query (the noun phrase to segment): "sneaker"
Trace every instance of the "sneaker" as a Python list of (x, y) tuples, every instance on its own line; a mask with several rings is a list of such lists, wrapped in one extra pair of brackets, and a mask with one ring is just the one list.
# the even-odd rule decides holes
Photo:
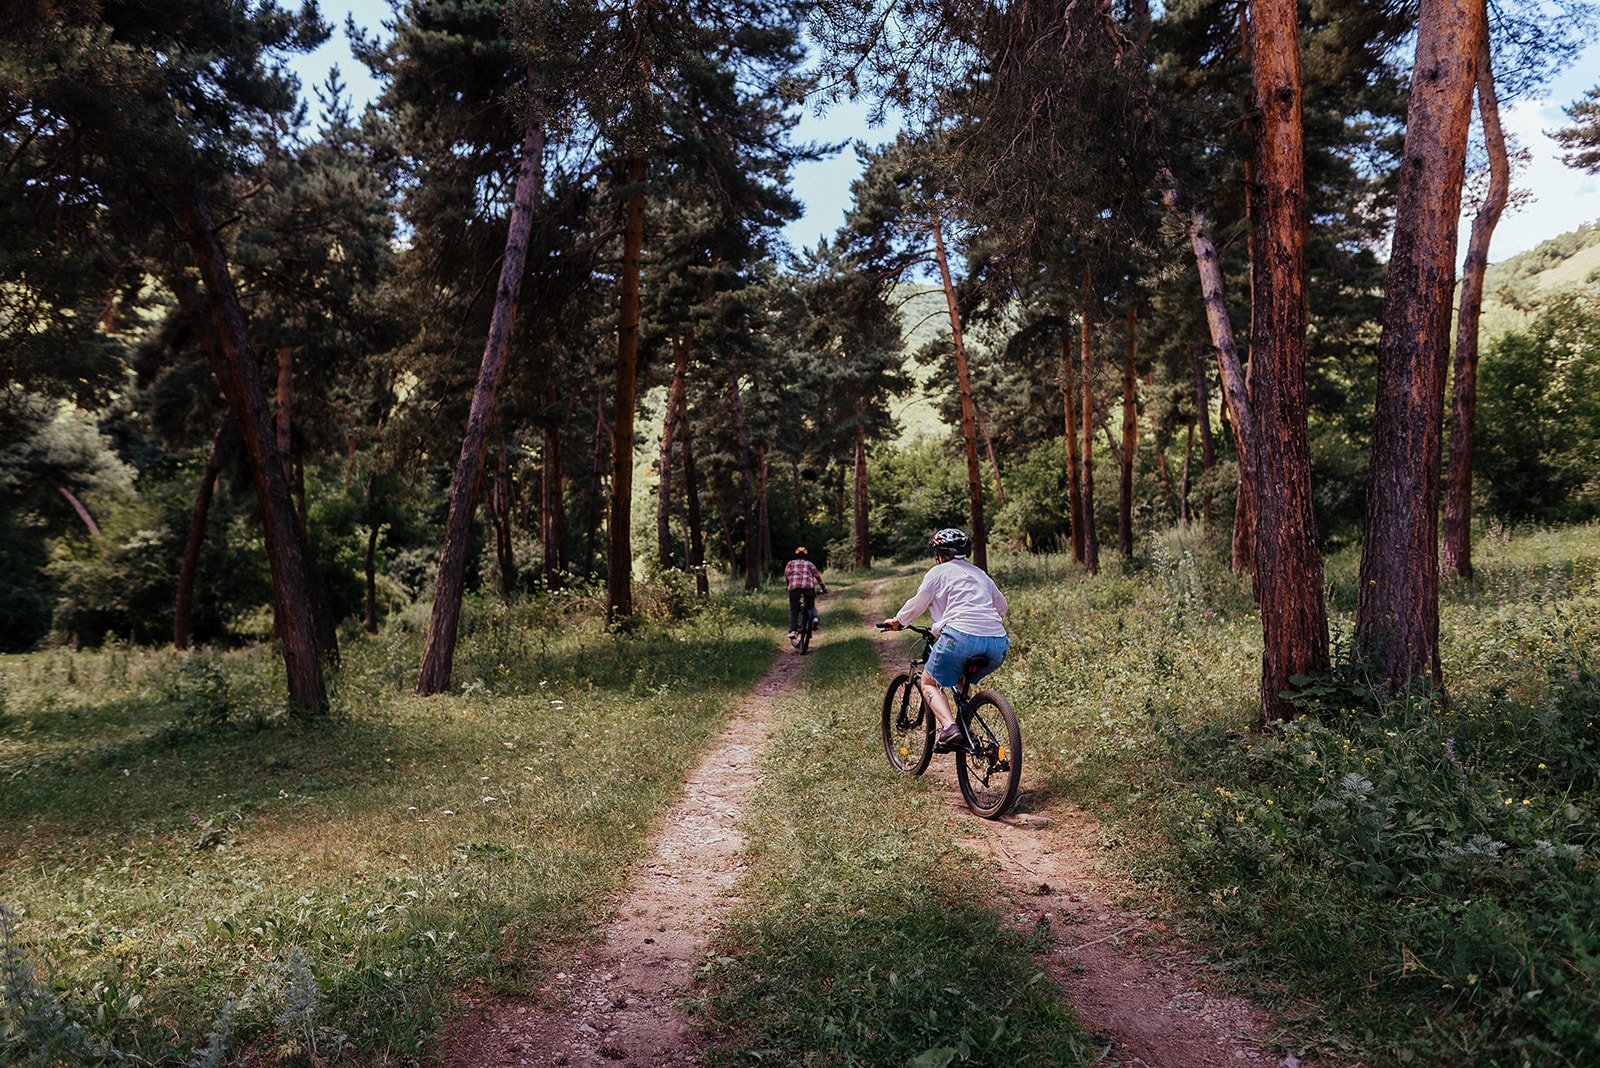
[(946, 753), (956, 751), (963, 748), (962, 733), (959, 724), (954, 723), (940, 730), (937, 734), (933, 751), (937, 753)]
[(788, 631), (788, 639), (792, 642), (798, 637), (798, 632), (794, 630)]

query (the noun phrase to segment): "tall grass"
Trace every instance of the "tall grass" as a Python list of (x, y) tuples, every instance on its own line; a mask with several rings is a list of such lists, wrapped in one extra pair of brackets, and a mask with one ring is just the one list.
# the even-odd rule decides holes
[(421, 616), (347, 646), (330, 719), (307, 725), (281, 716), (279, 669), (265, 647), (179, 658), (165, 651), (113, 646), (91, 653), (61, 649), (0, 660), (5, 706), (0, 716), (0, 894), (13, 913), (7, 949), (31, 977), (0, 1017), (0, 1062), (47, 1063), (39, 1020), (59, 1019), (61, 1040), (79, 1043), (67, 1063), (215, 1061), (247, 1053), (258, 1063), (416, 1063), (463, 983), (519, 990), (538, 980), (560, 944), (582, 938), (677, 788), (683, 770), (769, 663), (783, 609), (770, 595), (721, 597), (703, 609), (656, 585), (640, 598), (650, 617), (628, 634), (606, 632), (586, 591), (517, 603), (473, 602), (465, 619), (453, 695), (423, 700), (410, 694)]
[(1477, 578), (1446, 582), (1441, 616), (1448, 694), (1392, 699), (1378, 691), (1349, 645), (1358, 552), (1330, 557), (1327, 570), (1337, 668), (1301, 687), (1301, 719), (1282, 731), (1252, 732), (1260, 638), (1247, 587), (1196, 539), (1169, 533), (1150, 542), (1142, 559), (1089, 578), (1061, 558), (998, 561), (996, 578), (1012, 597), (1014, 648), (1005, 683), (1026, 722), (1032, 772), (1116, 826), (1127, 867), (1170, 895), (1227, 967), (1264, 997), (1308, 998), (1321, 1005), (1300, 1036), (1345, 1058), (1381, 1063), (1593, 1064), (1600, 1059), (1600, 764), (1600, 680), (1593, 652), (1600, 637), (1600, 528), (1480, 536)]

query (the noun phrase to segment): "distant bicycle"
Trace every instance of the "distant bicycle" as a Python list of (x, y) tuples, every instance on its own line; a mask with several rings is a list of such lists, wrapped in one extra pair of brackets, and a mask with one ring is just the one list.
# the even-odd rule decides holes
[[(976, 656), (965, 663), (960, 685), (953, 690), (955, 715), (963, 736), (956, 751), (958, 783), (967, 805), (978, 816), (991, 819), (1004, 815), (1016, 803), (1022, 770), (1022, 741), (1019, 721), (1008, 699), (989, 689), (970, 695), (970, 680), (989, 665), (987, 656)], [(920, 650), (905, 672), (894, 677), (883, 699), (881, 728), (884, 751), (893, 768), (914, 775), (923, 775), (932, 758), (936, 720), (917, 682), (936, 636), (928, 629), (908, 625), (904, 627), (921, 637)]]
[(819, 621), (818, 612), (813, 608), (809, 613), (794, 642), (794, 646), (802, 657), (807, 654)]

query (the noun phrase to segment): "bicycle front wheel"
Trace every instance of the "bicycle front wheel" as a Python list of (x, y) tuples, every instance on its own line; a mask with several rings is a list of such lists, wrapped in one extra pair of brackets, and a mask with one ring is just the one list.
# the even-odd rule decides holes
[(891, 683), (883, 699), (881, 729), (883, 748), (890, 765), (897, 770), (920, 776), (927, 768), (933, 754), (934, 717), (921, 690), (906, 673), (900, 673)]
[(1016, 802), (1022, 772), (1022, 741), (1019, 721), (1009, 701), (998, 693), (984, 691), (976, 695), (970, 703), (968, 725), (974, 751), (957, 753), (957, 775), (961, 791), (969, 808), (980, 817), (993, 819), (1005, 814)]

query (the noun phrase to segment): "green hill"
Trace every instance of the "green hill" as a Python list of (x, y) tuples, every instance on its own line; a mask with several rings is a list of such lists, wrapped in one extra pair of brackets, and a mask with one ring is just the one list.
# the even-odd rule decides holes
[(1486, 274), (1482, 330), (1485, 341), (1492, 340), (1523, 325), (1532, 311), (1553, 297), (1568, 291), (1600, 292), (1600, 219), (1545, 241), (1528, 251), (1490, 265)]

